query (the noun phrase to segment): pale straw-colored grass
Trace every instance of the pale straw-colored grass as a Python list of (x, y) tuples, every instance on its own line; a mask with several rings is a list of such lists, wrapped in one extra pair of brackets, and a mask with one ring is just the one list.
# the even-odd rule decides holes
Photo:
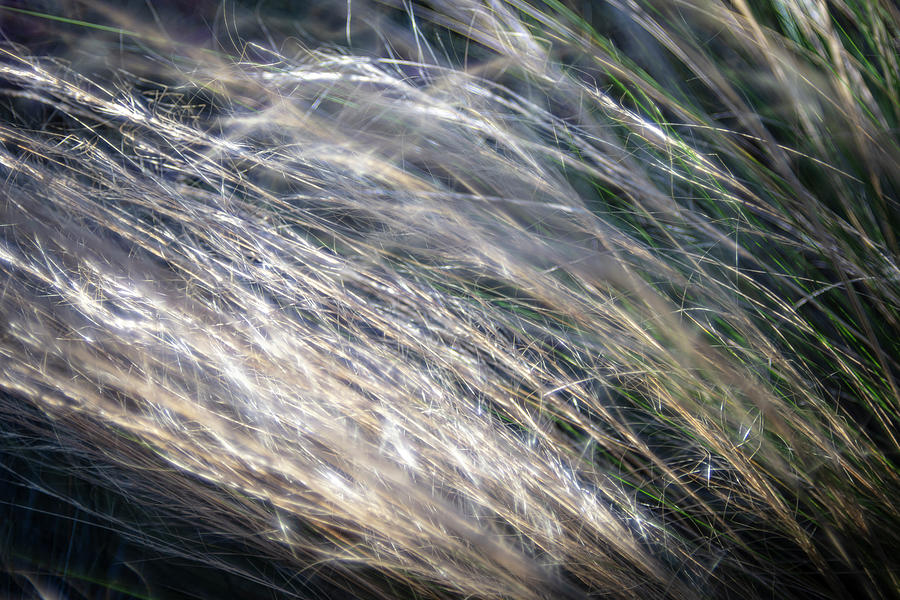
[[(177, 538), (143, 532), (140, 523), (108, 515), (121, 534), (162, 552), (201, 560), (269, 586), (277, 597), (303, 596), (302, 574), (325, 569), (349, 595), (390, 598), (716, 598), (897, 597), (900, 536), (898, 444), (898, 173), (897, 13), (890, 3), (697, 1), (599, 4), (580, 15), (555, 2), (447, 0), (420, 5), (354, 2), (325, 5), (340, 26), (225, 5), (207, 43), (166, 28), (166, 7), (155, 6), (158, 22), (123, 7), (74, 4), (3, 16), (58, 38), (11, 41), (0, 48), (0, 171), (0, 416), (91, 466), (81, 475), (98, 488), (131, 496), (145, 513), (227, 536), (248, 554), (281, 567), (264, 577)], [(4, 438), (8, 454), (25, 444), (11, 433)]]

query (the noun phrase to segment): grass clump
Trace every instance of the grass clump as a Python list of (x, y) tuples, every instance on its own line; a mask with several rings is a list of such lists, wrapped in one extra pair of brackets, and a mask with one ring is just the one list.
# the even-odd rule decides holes
[(0, 554), (10, 594), (93, 597), (626, 598), (890, 598), (900, 595), (898, 434), (900, 333), (898, 253), (898, 13), (889, 1), (580, 2), (549, 0), (395, 2), (371, 2), (179, 4), (54, 2), (4, 6), (0, 58), (0, 462), (6, 484)]

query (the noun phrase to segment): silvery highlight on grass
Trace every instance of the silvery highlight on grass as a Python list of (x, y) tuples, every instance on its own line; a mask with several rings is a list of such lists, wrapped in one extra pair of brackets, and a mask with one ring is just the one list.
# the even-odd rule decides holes
[(4, 1), (0, 15), (0, 595), (13, 598), (807, 599), (900, 597), (900, 209), (900, 13), (891, 0), (334, 0), (314, 2)]

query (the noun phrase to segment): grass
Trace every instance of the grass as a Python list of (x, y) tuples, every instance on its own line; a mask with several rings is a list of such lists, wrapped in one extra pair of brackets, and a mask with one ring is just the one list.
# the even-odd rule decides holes
[(888, 2), (700, 1), (585, 4), (567, 0), (405, 3), (337, 3), (179, 6), (160, 3), (6, 5), (0, 88), (0, 414), (7, 522), (0, 534), (0, 563), (8, 595), (107, 598), (223, 597), (496, 598), (890, 598), (900, 596), (898, 470), (900, 275), (897, 270), (898, 96), (900, 17)]

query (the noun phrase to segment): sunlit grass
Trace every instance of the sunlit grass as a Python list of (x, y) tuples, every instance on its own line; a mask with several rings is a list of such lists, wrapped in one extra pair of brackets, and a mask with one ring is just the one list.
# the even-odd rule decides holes
[[(74, 597), (106, 592), (150, 598), (222, 594), (219, 572), (244, 596), (562, 598), (601, 595), (625, 598), (885, 598), (898, 594), (900, 410), (900, 273), (897, 268), (898, 121), (897, 13), (888, 2), (542, 2), (351, 2), (294, 7), (225, 5), (207, 14), (165, 5), (0, 7), (16, 31), (0, 50), (0, 170), (0, 427), (11, 518), (0, 532), (10, 589), (41, 595), (48, 580)], [(53, 541), (71, 546), (42, 556), (14, 521), (24, 513)], [(70, 556), (94, 542), (105, 561), (128, 565), (127, 576)], [(91, 515), (82, 532), (67, 525), (71, 509), (45, 510), (51, 500)], [(151, 565), (162, 559), (179, 574), (161, 580)]]

